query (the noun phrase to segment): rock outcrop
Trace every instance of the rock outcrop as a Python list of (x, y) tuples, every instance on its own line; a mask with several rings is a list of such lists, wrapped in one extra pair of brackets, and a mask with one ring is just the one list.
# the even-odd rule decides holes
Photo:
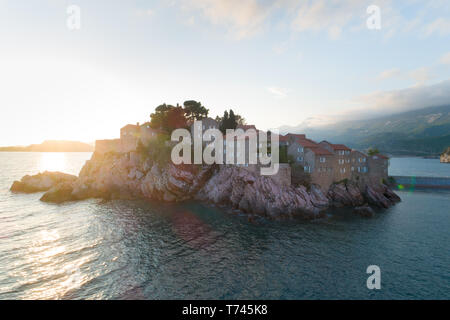
[[(314, 219), (324, 215), (324, 210), (330, 207), (358, 207), (368, 203), (374, 206), (387, 208), (400, 199), (386, 186), (359, 186), (347, 182), (333, 185), (326, 195), (318, 186), (313, 185), (308, 189), (303, 186), (289, 186), (281, 185), (272, 178), (263, 176), (238, 166), (212, 165), (177, 165), (169, 164), (162, 166), (147, 159), (143, 159), (136, 154), (110, 154), (102, 155), (94, 154), (91, 160), (87, 161), (78, 178), (67, 175), (46, 173), (32, 177), (24, 177), (20, 183), (21, 190), (26, 184), (28, 192), (47, 191), (42, 197), (42, 201), (57, 203), (92, 198), (115, 199), (131, 199), (140, 198), (171, 202), (177, 202), (189, 200), (196, 200), (240, 210), (242, 212), (264, 216), (273, 219), (299, 217), (307, 219)], [(46, 181), (41, 183), (33, 182), (42, 180)]]
[(63, 173), (59, 172), (50, 172), (46, 171), (46, 172), (31, 176), (28, 175), (23, 177), (20, 181), (14, 181), (14, 182), (10, 189), (12, 192), (19, 193), (33, 193), (38, 192), (47, 191), (61, 183), (66, 183), (71, 184), (78, 180), (76, 176)]
[(353, 213), (356, 214), (361, 215), (359, 216), (370, 218), (374, 216), (375, 215), (375, 211), (369, 206), (367, 204), (365, 205), (360, 207), (356, 207), (353, 209)]
[(447, 150), (442, 153), (440, 157), (440, 162), (443, 163), (450, 163), (450, 147), (448, 147)]

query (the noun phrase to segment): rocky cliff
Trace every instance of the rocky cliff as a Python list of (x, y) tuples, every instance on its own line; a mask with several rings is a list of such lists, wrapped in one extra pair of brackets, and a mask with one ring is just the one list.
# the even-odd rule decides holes
[[(176, 165), (170, 164), (162, 166), (147, 159), (142, 158), (135, 154), (110, 154), (102, 155), (94, 154), (93, 158), (86, 162), (77, 179), (55, 180), (50, 186), (46, 184), (47, 192), (42, 196), (41, 201), (57, 203), (92, 198), (114, 199), (121, 198), (131, 199), (142, 198), (170, 202), (176, 202), (188, 200), (196, 200), (213, 204), (226, 206), (246, 213), (259, 215), (274, 219), (298, 216), (307, 219), (317, 218), (323, 215), (324, 210), (332, 206), (346, 206), (357, 207), (368, 204), (386, 209), (401, 200), (386, 186), (358, 186), (348, 182), (333, 185), (326, 195), (318, 186), (313, 185), (308, 189), (303, 186), (282, 186), (269, 177), (262, 176), (237, 166)], [(32, 186), (20, 185), (26, 189), (31, 188), (46, 176), (44, 174), (33, 180), (28, 179)]]
[(447, 150), (442, 153), (440, 157), (440, 162), (443, 163), (450, 163), (450, 147), (448, 147)]

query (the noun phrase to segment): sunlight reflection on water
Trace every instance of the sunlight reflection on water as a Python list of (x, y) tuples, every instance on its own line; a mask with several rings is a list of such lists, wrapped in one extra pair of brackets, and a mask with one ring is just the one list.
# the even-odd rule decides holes
[(39, 166), (39, 170), (40, 172), (47, 171), (63, 171), (66, 167), (66, 154), (64, 153), (42, 153), (41, 156)]

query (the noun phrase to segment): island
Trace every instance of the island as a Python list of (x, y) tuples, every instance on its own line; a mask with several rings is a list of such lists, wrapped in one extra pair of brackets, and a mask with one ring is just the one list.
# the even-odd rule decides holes
[[(383, 209), (391, 207), (401, 200), (391, 189), (388, 183), (388, 157), (372, 150), (368, 153), (326, 141), (317, 142), (307, 138), (305, 134), (293, 134), (279, 135), (279, 169), (273, 176), (260, 174), (261, 165), (248, 163), (248, 154), (244, 164), (174, 164), (170, 159), (174, 145), (169, 136), (174, 128), (185, 128), (198, 136), (204, 136), (207, 129), (219, 129), (225, 133), (227, 129), (241, 129), (239, 136), (251, 132), (262, 132), (253, 125), (245, 124), (242, 117), (226, 111), (223, 117), (207, 118), (207, 110), (198, 105), (191, 106), (185, 102), (185, 107), (161, 105), (151, 117), (151, 121), (143, 124), (129, 124), (120, 129), (120, 138), (111, 140), (97, 140), (92, 158), (86, 162), (78, 177), (57, 173), (42, 173), (35, 176), (26, 176), (20, 181), (15, 181), (10, 190), (14, 192), (45, 192), (41, 201), (57, 203), (93, 198), (112, 199), (145, 199), (164, 202), (198, 201), (235, 210), (252, 216), (257, 215), (272, 219), (300, 218), (313, 219), (324, 217), (328, 208), (339, 207), (351, 207), (354, 213), (364, 216), (373, 216), (376, 208)], [(258, 141), (258, 152), (269, 146)]]
[(449, 147), (441, 154), (440, 158), (440, 162), (443, 163), (450, 163), (450, 147)]
[(89, 144), (75, 141), (49, 140), (47, 140), (40, 144), (34, 144), (27, 146), (20, 146), (0, 147), (0, 152), (93, 152), (95, 147)]

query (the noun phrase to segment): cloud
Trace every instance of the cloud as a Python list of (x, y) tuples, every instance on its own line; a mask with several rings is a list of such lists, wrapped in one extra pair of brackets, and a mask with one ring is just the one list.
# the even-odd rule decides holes
[(396, 68), (393, 69), (387, 70), (386, 70), (382, 72), (378, 75), (377, 79), (380, 80), (380, 81), (389, 79), (398, 77), (402, 74), (401, 73), (400, 69)]
[(441, 57), (440, 62), (440, 63), (445, 64), (449, 64), (450, 66), (450, 52), (449, 52), (445, 54)]
[(424, 67), (420, 68), (419, 68), (412, 71), (408, 74), (410, 78), (414, 79), (416, 81), (415, 85), (423, 85), (434, 77), (431, 73), (429, 69), (430, 68)]
[(316, 32), (326, 30), (331, 39), (338, 39), (344, 28), (352, 24), (361, 24), (365, 23), (365, 19), (359, 19), (359, 21), (355, 21), (357, 17), (362, 18), (366, 11), (367, 5), (363, 1), (355, 0), (346, 0), (342, 1), (330, 0), (320, 0), (316, 1), (303, 1), (297, 8), (295, 17), (292, 22), (292, 29), (298, 32), (314, 31)]
[(400, 79), (409, 79), (414, 81), (415, 86), (423, 85), (435, 77), (431, 72), (429, 67), (422, 67), (417, 69), (407, 72), (402, 71), (397, 68), (386, 70), (382, 72), (377, 76), (377, 80), (382, 81), (395, 78)]
[(189, 8), (200, 11), (205, 18), (211, 23), (215, 25), (223, 25), (230, 29), (238, 38), (244, 38), (255, 34), (261, 31), (262, 27), (272, 8), (272, 5), (264, 4), (255, 0), (184, 0), (184, 4), (185, 8)]
[(267, 90), (270, 93), (275, 96), (279, 98), (284, 98), (288, 96), (289, 90), (285, 88), (273, 87), (268, 87)]
[(450, 105), (450, 79), (436, 84), (427, 86), (416, 86), (400, 90), (377, 92), (355, 98), (350, 103), (355, 106), (352, 111), (344, 112), (348, 115), (353, 114), (353, 117), (367, 117), (378, 116), (413, 110), (431, 106)]
[(423, 31), (425, 36), (429, 36), (433, 34), (437, 34), (441, 36), (449, 35), (450, 33), (450, 19), (440, 18), (439, 18), (424, 26)]
[(143, 17), (150, 17), (154, 15), (154, 10), (150, 9), (136, 9), (135, 12), (136, 16)]
[[(295, 0), (183, 0), (172, 4), (188, 11), (195, 11), (212, 24), (222, 26), (239, 39), (249, 37), (259, 33), (266, 29), (280, 25), (290, 25), (292, 33), (325, 32), (332, 39), (339, 39), (345, 31), (367, 31), (366, 21), (370, 16), (367, 12), (367, 8), (374, 3), (370, 0), (305, 0), (301, 1)], [(450, 19), (447, 18), (450, 11), (449, 1), (436, 0), (429, 2), (423, 2), (415, 1), (412, 7), (409, 0), (379, 0), (375, 2), (381, 11), (382, 31), (385, 37), (389, 38), (399, 33), (414, 33), (421, 36), (442, 35), (450, 35)], [(403, 14), (404, 6), (408, 6), (408, 15)]]

